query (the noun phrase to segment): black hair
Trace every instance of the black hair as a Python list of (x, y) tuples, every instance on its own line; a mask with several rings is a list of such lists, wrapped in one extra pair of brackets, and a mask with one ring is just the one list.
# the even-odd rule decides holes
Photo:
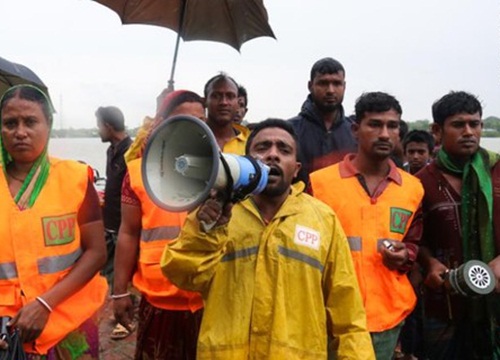
[(214, 76), (207, 81), (204, 87), (204, 97), (207, 98), (208, 96), (210, 87), (214, 84), (222, 80), (234, 83), (235, 84), (237, 90), (239, 86), (237, 83), (234, 79), (223, 72), (220, 72), (220, 73)]
[(31, 101), (40, 104), (43, 113), (47, 120), (49, 125), (52, 126), (53, 119), (52, 115), (54, 111), (49, 97), (42, 90), (35, 86), (31, 85), (24, 84), (11, 87), (5, 92), (1, 100), (0, 106), (0, 110), (4, 108), (5, 104), (10, 100), (16, 97), (25, 100)]
[(249, 106), (248, 105), (248, 96), (247, 91), (245, 87), (241, 85), (239, 85), (238, 88), (238, 97), (243, 97), (245, 102), (245, 107)]
[(172, 100), (161, 113), (157, 114), (162, 118), (165, 119), (169, 117), (171, 112), (180, 105), (187, 102), (194, 103), (200, 103), (204, 108), (204, 100), (197, 94), (191, 91), (184, 91), (174, 98)]
[(402, 113), (402, 109), (397, 99), (391, 95), (381, 92), (371, 92), (367, 93), (363, 93), (356, 101), (355, 106), (355, 121), (359, 124), (364, 116), (365, 112), (371, 112), (380, 113), (392, 110), (396, 111), (400, 116)]
[(316, 74), (334, 74), (342, 72), (345, 77), (345, 70), (342, 64), (338, 61), (330, 57), (326, 57), (328, 58), (323, 58), (315, 62), (311, 69), (310, 74), (310, 80), (313, 81)]
[(469, 93), (462, 91), (452, 91), (439, 99), (432, 105), (432, 114), (434, 123), (436, 123), (443, 126), (446, 119), (451, 116), (462, 113), (473, 114), (478, 113), (482, 117), (482, 107), (480, 102), (477, 97)]
[(300, 151), (298, 138), (292, 125), (288, 122), (284, 120), (275, 118), (269, 118), (258, 123), (253, 127), (252, 131), (249, 136), (246, 143), (245, 152), (248, 156), (250, 149), (251, 145), (256, 135), (261, 131), (268, 128), (278, 128), (282, 129), (290, 134), (294, 140), (296, 147), (296, 157), (298, 161)]
[(124, 115), (120, 109), (114, 106), (109, 106), (105, 107), (99, 107), (95, 114), (98, 119), (104, 123), (109, 125), (116, 131), (125, 131), (125, 126)]
[(399, 128), (399, 137), (400, 141), (403, 141), (404, 138), (408, 132), (409, 128), (407, 122), (402, 119), (400, 119)]
[(429, 132), (422, 130), (412, 130), (404, 137), (403, 144), (404, 151), (406, 154), (406, 148), (409, 142), (423, 143), (427, 144), (429, 151), (430, 154), (432, 154), (435, 145), (434, 142), (434, 138)]

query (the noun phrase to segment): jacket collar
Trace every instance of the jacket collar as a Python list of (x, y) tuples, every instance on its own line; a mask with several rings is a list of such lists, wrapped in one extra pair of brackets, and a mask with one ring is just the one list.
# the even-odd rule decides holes
[[(326, 130), (322, 117), (319, 111), (313, 101), (310, 93), (307, 98), (303, 104), (299, 115), (303, 117), (309, 121), (314, 123)], [(333, 126), (330, 130), (332, 130), (338, 127), (346, 121), (344, 109), (342, 105), (340, 105), (340, 110), (337, 118)]]
[[(339, 163), (339, 170), (341, 178), (346, 178), (361, 175), (360, 171), (356, 168), (352, 162), (356, 155), (357, 154), (349, 154), (345, 156), (343, 161)], [(389, 158), (389, 163), (390, 169), (386, 179), (394, 182), (399, 185), (402, 185), (402, 178), (394, 162)]]
[[(303, 192), (305, 188), (305, 184), (301, 181), (300, 181), (291, 185), (289, 195), (280, 208), (274, 217), (273, 221), (278, 218), (286, 217), (301, 212), (301, 202), (299, 201), (299, 197)], [(253, 214), (259, 218), (261, 217), (257, 208), (251, 197), (242, 202), (241, 204), (245, 209)]]

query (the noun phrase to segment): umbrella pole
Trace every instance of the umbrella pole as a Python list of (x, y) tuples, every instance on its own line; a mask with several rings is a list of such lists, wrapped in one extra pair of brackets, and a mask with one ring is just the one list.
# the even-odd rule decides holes
[(179, 29), (178, 29), (176, 42), (175, 49), (172, 66), (171, 71), (170, 78), (168, 82), (168, 92), (170, 92), (174, 91), (174, 77), (179, 47), (181, 34), (183, 29), (183, 25), (186, 6), (187, 4), (187, 0), (183, 0), (180, 14), (179, 25)]
[(170, 78), (168, 81), (168, 92), (170, 92), (174, 91), (174, 77), (176, 65), (177, 58), (179, 45), (180, 41), (180, 34), (178, 33), (176, 41), (175, 49), (172, 66), (171, 71)]

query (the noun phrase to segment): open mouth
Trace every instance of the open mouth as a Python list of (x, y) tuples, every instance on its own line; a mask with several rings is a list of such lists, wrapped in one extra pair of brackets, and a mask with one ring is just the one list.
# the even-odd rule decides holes
[(270, 167), (269, 176), (281, 176), (281, 171), (278, 167), (272, 166)]

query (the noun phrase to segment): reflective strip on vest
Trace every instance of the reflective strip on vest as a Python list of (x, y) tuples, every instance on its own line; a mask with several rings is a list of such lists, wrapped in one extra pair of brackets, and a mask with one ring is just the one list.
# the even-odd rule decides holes
[(287, 257), (303, 262), (316, 268), (320, 270), (321, 271), (323, 271), (324, 266), (320, 263), (320, 261), (314, 258), (299, 252), (280, 246), (278, 248), (278, 253)]
[(362, 249), (362, 238), (359, 236), (348, 236), (347, 238), (349, 246), (351, 251), (361, 251)]
[(75, 262), (79, 259), (83, 252), (81, 248), (78, 248), (77, 250), (71, 253), (64, 255), (53, 256), (42, 258), (37, 260), (39, 274), (50, 274), (59, 272), (67, 269), (73, 266)]
[(16, 278), (18, 277), (17, 270), (16, 266), (14, 262), (7, 262), (5, 263), (0, 263), (0, 280), (4, 280)]
[(143, 229), (141, 232), (141, 241), (148, 242), (162, 240), (171, 240), (176, 239), (180, 232), (180, 226), (160, 226), (162, 227), (157, 227), (150, 229)]
[(257, 254), (258, 252), (259, 246), (254, 246), (256, 247), (245, 248), (234, 252), (228, 253), (226, 254), (222, 257), (221, 262), (231, 261), (236, 259), (239, 258), (246, 257)]

